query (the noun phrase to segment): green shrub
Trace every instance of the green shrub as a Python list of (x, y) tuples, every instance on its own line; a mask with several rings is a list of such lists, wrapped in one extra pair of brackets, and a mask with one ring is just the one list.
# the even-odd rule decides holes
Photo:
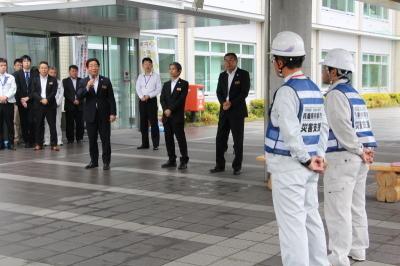
[(249, 108), (249, 115), (251, 114), (259, 118), (262, 117), (264, 117), (265, 110), (264, 99), (257, 99), (250, 101)]
[(400, 104), (400, 93), (391, 93), (389, 94), (392, 99), (393, 99), (398, 103), (396, 104)]
[(218, 121), (218, 116), (214, 114), (207, 112), (203, 112), (200, 116), (200, 121), (204, 123), (206, 125), (216, 124)]
[(216, 102), (206, 102), (205, 105), (205, 109), (204, 113), (208, 113), (212, 114), (217, 115), (219, 114), (220, 106), (220, 104)]
[(373, 108), (386, 107), (395, 106), (399, 104), (398, 98), (400, 98), (400, 94), (377, 93), (365, 93), (367, 94), (362, 94), (363, 99), (365, 100), (368, 108)]

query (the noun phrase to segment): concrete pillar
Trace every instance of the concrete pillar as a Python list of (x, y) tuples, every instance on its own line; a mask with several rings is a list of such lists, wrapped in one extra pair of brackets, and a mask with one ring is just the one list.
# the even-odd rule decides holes
[(183, 79), (186, 79), (187, 65), (186, 66), (187, 52), (186, 32), (187, 30), (187, 23), (184, 17), (180, 15), (179, 17), (178, 15), (178, 34), (177, 38), (178, 52), (176, 59), (182, 66), (182, 72), (180, 77)]
[[(312, 24), (311, 26), (312, 18), (312, 0), (271, 0), (270, 15), (271, 20), (270, 23), (272, 40), (279, 32), (287, 30), (295, 32), (301, 36), (305, 42), (306, 58), (303, 67), (304, 72), (307, 76), (311, 76), (311, 52)], [(270, 89), (269, 97), (273, 96), (274, 91), (282, 84), (282, 80), (276, 76), (273, 68), (270, 68)]]
[[(392, 71), (391, 76), (395, 78), (392, 79), (392, 84), (389, 84), (393, 87), (391, 91), (399, 93), (400, 91), (400, 75), (396, 74), (400, 72), (400, 41), (393, 41), (393, 49), (392, 49), (394, 56), (390, 59), (392, 67)], [(398, 11), (393, 11), (395, 35), (398, 36), (400, 33), (400, 12)]]
[[(195, 82), (195, 47), (194, 32), (194, 28), (191, 26), (195, 23), (192, 20), (190, 23), (186, 23), (185, 30), (185, 60), (184, 62), (182, 61), (185, 66), (183, 67), (185, 70), (185, 78), (189, 83), (194, 84)], [(192, 18), (188, 18), (188, 19), (193, 20)]]
[(5, 19), (3, 15), (0, 15), (0, 57), (7, 58), (7, 49), (6, 32)]
[(70, 59), (70, 51), (71, 53), (70, 44), (70, 37), (60, 37), (59, 40), (59, 76), (61, 79), (65, 78), (69, 76), (68, 68), (72, 61)]

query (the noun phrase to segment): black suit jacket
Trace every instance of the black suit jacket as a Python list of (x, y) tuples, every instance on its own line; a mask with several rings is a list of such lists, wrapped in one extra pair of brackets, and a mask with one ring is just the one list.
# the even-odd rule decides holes
[(189, 83), (185, 80), (179, 78), (178, 82), (177, 82), (171, 95), (171, 80), (164, 83), (160, 97), (160, 101), (164, 112), (167, 108), (171, 110), (171, 117), (167, 118), (163, 114), (163, 119), (169, 119), (176, 123), (184, 123), (184, 111), (186, 99), (188, 92)]
[(250, 81), (249, 72), (238, 67), (236, 72), (229, 91), (229, 100), (231, 103), (231, 108), (225, 111), (224, 112), (222, 104), (226, 101), (228, 90), (228, 75), (226, 71), (221, 73), (218, 80), (217, 91), (217, 96), (220, 103), (220, 118), (223, 118), (225, 116), (231, 116), (243, 118), (248, 116), (247, 106), (245, 99), (247, 98), (250, 88)]
[[(21, 102), (21, 98), (26, 97), (32, 98), (31, 95), (33, 91), (33, 82), (34, 78), (39, 75), (38, 74), (36, 70), (31, 69), (30, 72), (30, 78), (28, 84), (26, 83), (24, 69), (17, 71), (12, 75), (14, 75), (17, 87), (16, 96), (15, 94), (17, 105), (22, 106)], [(29, 106), (33, 101), (31, 98), (28, 102)]]
[(93, 87), (87, 90), (86, 86), (90, 79), (88, 77), (80, 81), (78, 91), (78, 98), (82, 101), (84, 100), (83, 110), (84, 112), (84, 121), (91, 123), (95, 122), (96, 116), (96, 110), (98, 113), (98, 119), (109, 120), (110, 115), (116, 115), (116, 104), (114, 96), (113, 88), (110, 80), (103, 76), (99, 76), (99, 80), (97, 90), (97, 94)]
[(78, 77), (77, 79), (76, 86), (76, 91), (73, 85), (72, 79), (69, 77), (62, 80), (64, 91), (65, 103), (64, 107), (65, 111), (83, 110), (82, 109), (82, 105), (81, 101), (80, 104), (76, 105), (73, 103), (75, 99), (75, 97), (78, 97), (78, 93), (79, 85), (82, 79)]
[(47, 79), (46, 90), (46, 99), (48, 100), (48, 104), (46, 106), (39, 102), (42, 100), (41, 93), (41, 83), (40, 76), (36, 76), (33, 80), (33, 93), (32, 91), (33, 104), (34, 108), (42, 108), (44, 107), (52, 109), (53, 108), (55, 109), (57, 106), (55, 98), (56, 92), (57, 94), (58, 86), (57, 79), (50, 76), (49, 75)]

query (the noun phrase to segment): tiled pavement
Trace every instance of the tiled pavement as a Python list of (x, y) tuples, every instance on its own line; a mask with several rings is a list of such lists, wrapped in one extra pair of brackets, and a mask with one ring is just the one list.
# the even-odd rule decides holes
[[(88, 143), (67, 145), (58, 153), (47, 151), (35, 152), (21, 148), (14, 152), (0, 151), (0, 266), (32, 265), (86, 265), (101, 266), (126, 265), (145, 266), (159, 265), (178, 266), (209, 265), (219, 266), (280, 265), (279, 245), (271, 195), (263, 186), (263, 166), (254, 160), (257, 155), (262, 154), (263, 132), (263, 123), (253, 122), (246, 125), (244, 173), (239, 177), (233, 176), (228, 166), (226, 172), (216, 175), (209, 174), (208, 169), (213, 167), (214, 151), (215, 127), (187, 128), (189, 150), (191, 159), (188, 170), (184, 171), (160, 169), (166, 157), (165, 145), (158, 151), (138, 151), (139, 133), (135, 130), (113, 130), (113, 141), (112, 170), (107, 172), (100, 169), (86, 170), (82, 167), (88, 162)], [(373, 198), (376, 187), (372, 175), (368, 179), (367, 209), (370, 221), (370, 233), (371, 243), (367, 256), (368, 262), (353, 264), (362, 266), (400, 265), (400, 203), (392, 204), (379, 203)], [(380, 146), (377, 157), (378, 161), (399, 161), (400, 141), (400, 109), (380, 109), (371, 112)], [(231, 146), (227, 155), (228, 161), (232, 160)], [(320, 188), (320, 201), (323, 197)]]

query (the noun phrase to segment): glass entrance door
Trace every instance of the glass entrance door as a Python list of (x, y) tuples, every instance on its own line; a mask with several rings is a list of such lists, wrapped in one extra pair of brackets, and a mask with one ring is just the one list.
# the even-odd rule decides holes
[[(24, 55), (29, 55), (32, 59), (32, 65), (37, 66), (40, 61), (49, 61), (50, 65), (55, 62), (50, 62), (50, 44), (49, 33), (42, 31), (34, 31), (30, 30), (28, 31), (20, 29), (9, 28), (7, 30), (7, 58), (9, 62), (13, 62), (15, 59), (20, 57)], [(12, 63), (9, 64), (10, 69), (9, 70), (12, 74)]]
[(137, 41), (133, 39), (124, 38), (93, 36), (89, 36), (88, 41), (88, 52), (89, 57), (95, 57), (100, 61), (101, 67), (101, 74), (110, 78), (113, 86), (117, 107), (117, 115), (118, 117), (116, 123), (113, 123), (113, 128), (132, 128), (135, 121), (135, 86), (134, 82), (138, 74), (137, 53)]

